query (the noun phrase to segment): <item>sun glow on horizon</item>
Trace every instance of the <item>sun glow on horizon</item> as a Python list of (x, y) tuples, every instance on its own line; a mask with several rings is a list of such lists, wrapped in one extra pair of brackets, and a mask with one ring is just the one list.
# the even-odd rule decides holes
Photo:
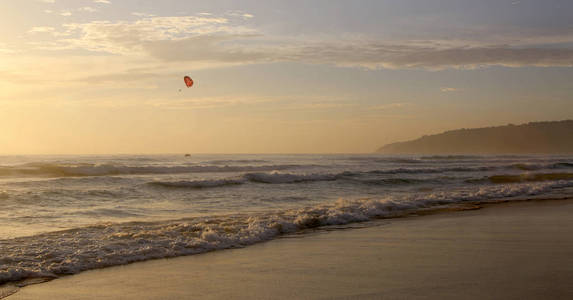
[[(293, 3), (210, 1), (167, 1), (146, 6), (135, 0), (121, 1), (62, 0), (50, 1), (0, 1), (0, 154), (207, 153), (368, 153), (387, 143), (405, 140), (450, 129), (573, 118), (573, 102), (569, 78), (573, 77), (573, 34), (568, 26), (573, 5), (559, 1), (522, 3), (457, 1), (458, 5), (440, 7), (418, 1), (365, 1), (361, 4), (345, 1), (308, 1), (303, 8)], [(196, 80), (193, 88), (181, 91), (185, 74)], [(529, 22), (524, 15), (535, 12), (537, 22)]]

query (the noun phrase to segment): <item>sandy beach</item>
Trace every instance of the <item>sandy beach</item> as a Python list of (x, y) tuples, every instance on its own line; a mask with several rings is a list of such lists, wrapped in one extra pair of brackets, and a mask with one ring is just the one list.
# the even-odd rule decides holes
[(6, 299), (14, 300), (21, 299), (426, 299), (571, 299), (573, 295), (571, 280), (573, 274), (573, 200), (556, 200), (552, 201), (531, 201), (491, 205), (478, 210), (443, 213), (433, 215), (376, 221), (344, 230), (322, 230), (302, 235), (294, 235), (241, 249), (226, 250), (186, 257), (157, 260), (91, 271), (25, 287)]

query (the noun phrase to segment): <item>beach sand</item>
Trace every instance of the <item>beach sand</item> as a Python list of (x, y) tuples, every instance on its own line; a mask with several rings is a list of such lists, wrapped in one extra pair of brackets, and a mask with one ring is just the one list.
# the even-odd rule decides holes
[(573, 299), (573, 200), (553, 200), (491, 205), (479, 210), (455, 212), (371, 222), (369, 227), (340, 230), (322, 230), (300, 235), (295, 235), (240, 249), (218, 251), (194, 256), (157, 260), (87, 272), (25, 287), (6, 299), (234, 299)]

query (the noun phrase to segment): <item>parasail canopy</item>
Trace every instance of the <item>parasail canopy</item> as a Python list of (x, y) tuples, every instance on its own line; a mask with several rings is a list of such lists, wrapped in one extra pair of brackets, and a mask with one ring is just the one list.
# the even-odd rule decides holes
[(194, 82), (193, 81), (189, 76), (185, 76), (184, 79), (184, 81), (186, 85), (188, 88), (192, 86), (193, 86)]

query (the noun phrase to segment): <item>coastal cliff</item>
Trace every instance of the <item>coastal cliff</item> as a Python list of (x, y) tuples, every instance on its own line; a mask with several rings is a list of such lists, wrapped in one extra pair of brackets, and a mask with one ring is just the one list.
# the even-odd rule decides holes
[(573, 120), (565, 120), (563, 121), (541, 122), (534, 122), (518, 125), (511, 124), (504, 126), (482, 128), (453, 130), (433, 135), (427, 135), (414, 140), (389, 144), (378, 149), (377, 153), (392, 154), (508, 154), (550, 154), (573, 153)]

